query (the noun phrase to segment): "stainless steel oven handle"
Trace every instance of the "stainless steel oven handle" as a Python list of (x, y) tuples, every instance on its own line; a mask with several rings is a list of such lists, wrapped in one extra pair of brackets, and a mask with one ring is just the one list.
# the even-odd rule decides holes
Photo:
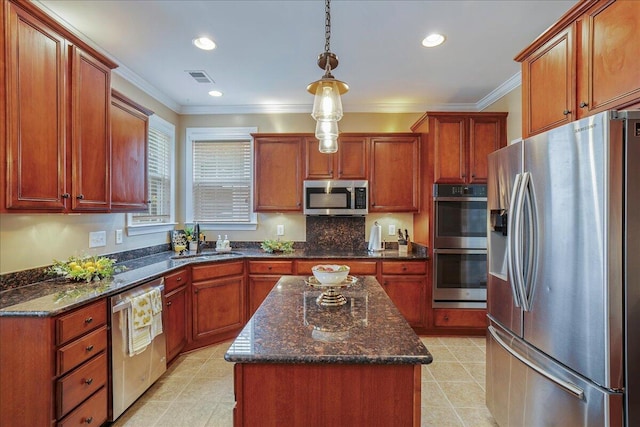
[(473, 254), (486, 255), (488, 250), (484, 249), (450, 249), (452, 248), (445, 249), (441, 249), (435, 248), (437, 249), (433, 249), (433, 252), (439, 254)]
[[(128, 299), (122, 299), (122, 300), (112, 307), (112, 313), (115, 313), (114, 314), (130, 307), (131, 303)], [(162, 284), (158, 286), (153, 286), (148, 289), (159, 289), (161, 292), (164, 291), (164, 284)]]
[(487, 198), (485, 197), (457, 197), (437, 196), (433, 198), (435, 202), (439, 202), (443, 201), (448, 202), (487, 202)]
[(554, 383), (579, 399), (584, 399), (584, 390), (571, 383), (561, 379), (537, 365), (513, 349), (502, 340), (493, 326), (489, 326), (488, 329), (492, 336), (501, 347), (525, 365)]

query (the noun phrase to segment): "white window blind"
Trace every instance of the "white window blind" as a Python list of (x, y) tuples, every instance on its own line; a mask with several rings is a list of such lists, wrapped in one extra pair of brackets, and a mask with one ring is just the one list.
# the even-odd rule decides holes
[(192, 184), (193, 218), (194, 222), (225, 223), (229, 224), (248, 223), (252, 221), (251, 191), (252, 187), (252, 148), (250, 140), (235, 140), (231, 141), (217, 140), (211, 140), (201, 141), (193, 140), (192, 157), (193, 171)]
[(148, 212), (132, 214), (131, 225), (160, 224), (172, 222), (171, 208), (172, 162), (171, 156), (173, 136), (164, 129), (153, 126), (150, 122), (148, 140), (148, 191), (150, 203)]

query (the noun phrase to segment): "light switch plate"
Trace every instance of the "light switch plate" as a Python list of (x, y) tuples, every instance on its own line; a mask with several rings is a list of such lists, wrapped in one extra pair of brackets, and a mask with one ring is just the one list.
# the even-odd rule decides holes
[(99, 231), (97, 232), (90, 232), (89, 235), (89, 248), (101, 247), (106, 246), (106, 231)]
[(115, 243), (118, 244), (122, 244), (123, 242), (123, 230), (121, 229), (117, 229), (115, 233)]
[(390, 224), (388, 228), (388, 234), (391, 236), (396, 234), (396, 226), (394, 224)]
[(285, 233), (284, 229), (284, 225), (280, 224), (281, 225), (277, 225), (277, 236), (283, 236)]

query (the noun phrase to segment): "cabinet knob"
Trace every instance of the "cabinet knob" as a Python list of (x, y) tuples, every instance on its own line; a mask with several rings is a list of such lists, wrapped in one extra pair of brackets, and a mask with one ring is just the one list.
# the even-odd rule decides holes
[(175, 280), (178, 282), (182, 281), (182, 277), (179, 277)]
[(93, 350), (94, 349), (94, 345), (90, 345), (86, 347), (86, 351), (89, 352)]
[(464, 178), (466, 177), (466, 173), (462, 173), (461, 175), (463, 179)]
[(87, 317), (89, 318), (86, 318), (84, 322), (86, 323), (84, 324), (89, 324), (93, 322), (93, 318), (91, 317)]
[(474, 174), (472, 174), (471, 177), (474, 178), (477, 176)]
[(579, 108), (584, 108), (588, 106), (589, 105), (588, 103), (583, 101), (584, 102), (581, 102), (579, 106), (581, 107)]
[(93, 378), (89, 378), (84, 381), (86, 385), (91, 385), (93, 382)]
[(268, 266), (268, 270), (272, 270), (272, 266)]
[(166, 304), (168, 307), (172, 305), (172, 301), (168, 301)]
[(448, 321), (449, 319), (448, 315), (445, 315), (444, 318), (445, 321)]
[(567, 116), (568, 115), (572, 112), (569, 110), (564, 110), (563, 113), (563, 115)]
[(152, 201), (150, 200), (146, 200), (145, 203), (150, 204), (151, 204)]
[(87, 424), (91, 424), (93, 420), (93, 417), (89, 417), (87, 418), (86, 418), (84, 422)]
[(403, 271), (406, 271), (407, 269), (407, 267), (403, 265), (402, 268)]
[(84, 199), (84, 195), (82, 194), (80, 194), (75, 197), (80, 200)]
[(65, 199), (66, 199), (70, 198), (70, 194), (68, 193), (63, 193), (61, 197)]

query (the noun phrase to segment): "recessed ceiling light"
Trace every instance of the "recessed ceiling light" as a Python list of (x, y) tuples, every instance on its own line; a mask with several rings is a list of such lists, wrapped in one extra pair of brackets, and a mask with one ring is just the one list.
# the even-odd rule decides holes
[(198, 38), (194, 38), (192, 42), (197, 47), (204, 50), (213, 50), (216, 46), (215, 42), (213, 42), (210, 38), (206, 37), (200, 37)]
[(222, 92), (215, 90), (213, 90), (208, 92), (210, 96), (217, 97), (219, 97), (223, 95)]
[(445, 41), (445, 36), (442, 35), (437, 33), (433, 33), (424, 38), (422, 42), (422, 45), (426, 47), (433, 47), (437, 46), (441, 44)]

